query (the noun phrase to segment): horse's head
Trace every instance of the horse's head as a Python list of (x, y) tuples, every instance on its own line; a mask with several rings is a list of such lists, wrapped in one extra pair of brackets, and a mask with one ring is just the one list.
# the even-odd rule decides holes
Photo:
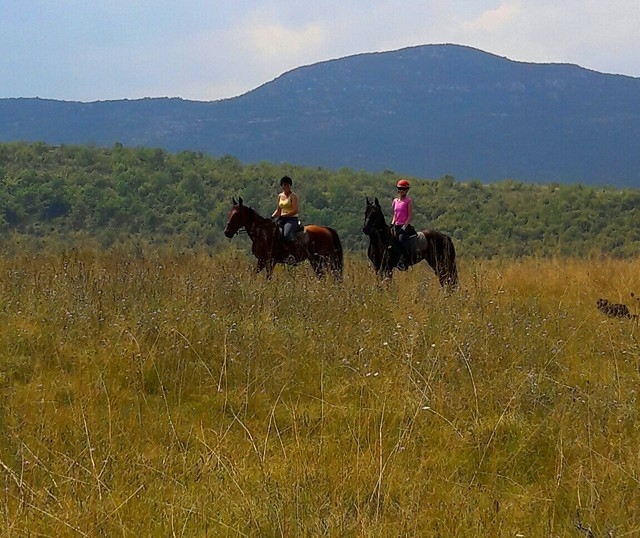
[(375, 230), (380, 230), (387, 227), (383, 212), (378, 200), (376, 196), (373, 202), (370, 202), (367, 196), (366, 201), (366, 207), (363, 227), (362, 229), (364, 234), (369, 235)]
[(228, 220), (223, 234), (228, 238), (232, 238), (239, 230), (247, 225), (250, 221), (252, 210), (248, 207), (243, 205), (243, 199), (240, 197), (237, 203), (233, 198), (233, 206), (229, 214)]

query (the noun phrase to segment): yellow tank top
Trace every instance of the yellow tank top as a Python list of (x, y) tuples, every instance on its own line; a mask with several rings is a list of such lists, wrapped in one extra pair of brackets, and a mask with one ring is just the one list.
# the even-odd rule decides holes
[(291, 199), (292, 196), (286, 197), (285, 197), (281, 195), (279, 197), (279, 204), (278, 204), (281, 211), (281, 213), (286, 214), (290, 213), (293, 209), (293, 205)]

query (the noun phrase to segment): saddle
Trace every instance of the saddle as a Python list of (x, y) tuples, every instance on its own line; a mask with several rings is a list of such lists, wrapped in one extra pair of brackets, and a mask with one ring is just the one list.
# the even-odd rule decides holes
[[(414, 238), (419, 234), (411, 224), (409, 224), (406, 229), (404, 234), (405, 241), (407, 241)], [(397, 238), (397, 231), (395, 225), (390, 225), (392, 235)]]
[[(294, 232), (295, 242), (301, 241), (305, 244), (308, 242), (308, 237), (303, 225), (300, 220), (297, 220), (297, 227)], [(278, 229), (280, 237), (283, 239), (284, 237), (283, 225), (280, 223), (278, 223)]]

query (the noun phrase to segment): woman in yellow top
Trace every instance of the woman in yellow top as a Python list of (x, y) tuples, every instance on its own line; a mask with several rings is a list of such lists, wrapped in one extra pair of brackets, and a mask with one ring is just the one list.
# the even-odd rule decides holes
[(276, 210), (272, 213), (272, 218), (278, 218), (278, 223), (282, 230), (285, 240), (290, 241), (294, 241), (294, 235), (299, 226), (298, 215), (299, 208), (297, 195), (292, 190), (292, 178), (285, 176), (281, 178), (280, 183), (282, 190), (278, 197)]

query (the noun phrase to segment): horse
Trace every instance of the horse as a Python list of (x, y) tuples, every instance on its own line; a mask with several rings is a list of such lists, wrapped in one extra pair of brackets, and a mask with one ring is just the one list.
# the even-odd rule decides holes
[[(406, 246), (408, 253), (407, 265), (413, 265), (425, 260), (437, 276), (442, 287), (451, 290), (459, 288), (455, 249), (451, 238), (445, 234), (434, 230), (422, 230), (407, 241)], [(397, 267), (402, 253), (402, 246), (386, 221), (381, 207), (377, 198), (371, 203), (367, 196), (365, 215), (362, 232), (369, 237), (368, 256), (379, 276), (385, 279), (391, 279), (393, 268)]]
[(307, 225), (295, 234), (295, 241), (285, 241), (277, 224), (272, 220), (261, 216), (251, 208), (244, 205), (242, 197), (236, 202), (235, 197), (223, 234), (230, 240), (240, 229), (244, 228), (252, 242), (252, 252), (257, 259), (256, 273), (266, 269), (267, 278), (271, 278), (276, 263), (284, 263), (296, 265), (308, 259), (318, 278), (322, 276), (328, 271), (332, 273), (336, 279), (342, 279), (343, 263), (343, 249), (337, 232), (332, 228), (316, 225)]

